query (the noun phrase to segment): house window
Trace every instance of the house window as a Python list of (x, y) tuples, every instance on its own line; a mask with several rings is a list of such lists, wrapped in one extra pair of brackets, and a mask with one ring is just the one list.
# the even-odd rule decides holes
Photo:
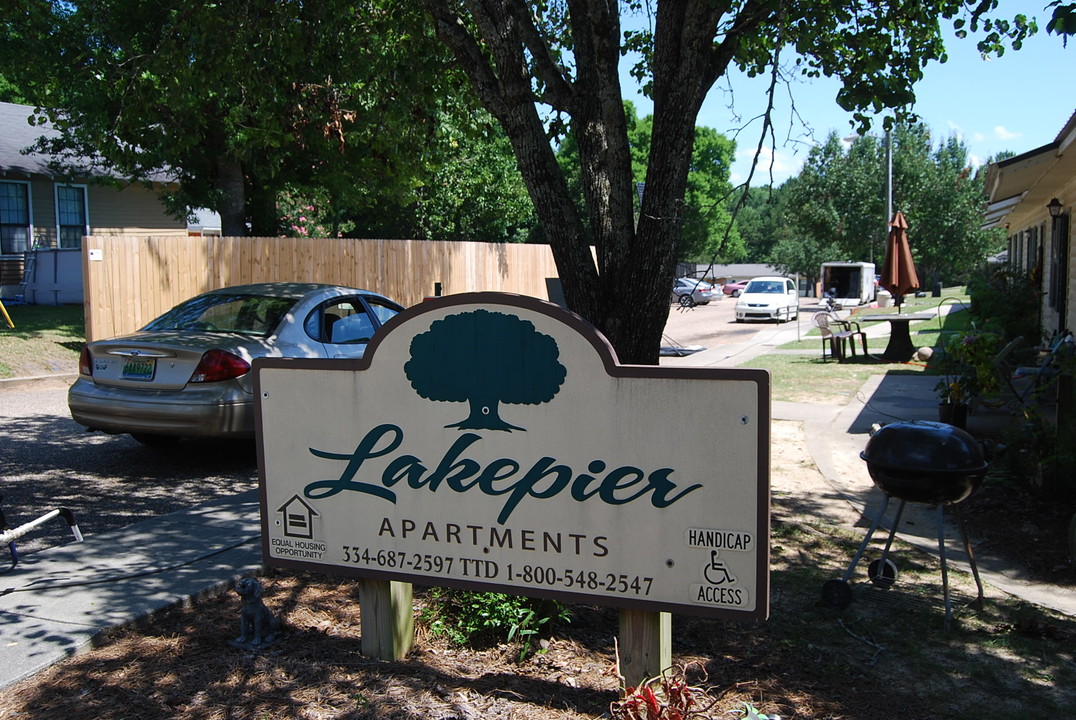
[(0, 254), (5, 255), (22, 254), (29, 250), (30, 227), (29, 222), (28, 195), (28, 185), (23, 183), (1, 182), (0, 187)]
[(58, 236), (58, 247), (63, 248), (81, 248), (81, 238), (88, 233), (86, 190), (84, 186), (64, 185), (56, 185)]

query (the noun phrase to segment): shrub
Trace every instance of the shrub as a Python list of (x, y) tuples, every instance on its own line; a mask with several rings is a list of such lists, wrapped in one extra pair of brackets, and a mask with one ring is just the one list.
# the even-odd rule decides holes
[(477, 646), (500, 642), (516, 642), (521, 645), (520, 660), (524, 659), (532, 652), (534, 642), (541, 632), (550, 630), (557, 622), (570, 622), (570, 611), (560, 602), (496, 593), (482, 593), (446, 588), (431, 588), (430, 597), (437, 602), (423, 611), (421, 617), (433, 635), (444, 637), (455, 644)]
[(968, 290), (971, 302), (971, 311), (977, 327), (997, 333), (1007, 341), (1023, 336), (1025, 346), (1032, 347), (1042, 342), (1042, 331), (1040, 319), (1041, 290), (1034, 273), (1025, 273), (1011, 270), (1006, 267), (991, 267), (974, 276), (968, 284)]
[(973, 398), (988, 398), (997, 395), (1001, 388), (1001, 381), (993, 362), (1003, 343), (997, 334), (989, 332), (969, 331), (955, 336), (946, 344), (943, 360), (945, 379), (936, 386), (942, 401), (957, 402), (965, 402)]

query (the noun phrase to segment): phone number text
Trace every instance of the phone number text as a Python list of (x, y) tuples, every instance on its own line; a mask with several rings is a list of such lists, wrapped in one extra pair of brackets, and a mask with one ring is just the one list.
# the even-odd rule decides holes
[(495, 561), (454, 556), (447, 556), (382, 549), (376, 549), (344, 545), (342, 549), (343, 563), (387, 570), (399, 570), (427, 574), (449, 575), (473, 579), (492, 580), (569, 590), (612, 593), (626, 595), (646, 596), (650, 594), (654, 578), (634, 575), (526, 564), (509, 563), (503, 566)]

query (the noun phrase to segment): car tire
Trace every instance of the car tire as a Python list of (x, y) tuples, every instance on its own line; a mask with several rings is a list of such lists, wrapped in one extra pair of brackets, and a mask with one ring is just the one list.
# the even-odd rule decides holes
[(688, 308), (692, 307), (696, 304), (693, 299), (690, 295), (685, 294), (680, 296), (678, 301), (680, 306), (684, 308)]
[(734, 290), (732, 293), (732, 297), (737, 298), (740, 296), (741, 292), (740, 290)]
[(148, 447), (159, 448), (169, 447), (174, 445), (179, 442), (180, 437), (163, 435), (140, 433), (131, 433), (132, 438), (139, 443)]

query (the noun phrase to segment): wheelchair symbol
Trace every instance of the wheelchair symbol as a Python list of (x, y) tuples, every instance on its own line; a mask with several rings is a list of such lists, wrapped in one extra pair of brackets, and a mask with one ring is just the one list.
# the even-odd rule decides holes
[(719, 550), (711, 550), (711, 557), (710, 561), (704, 568), (704, 576), (707, 581), (713, 585), (735, 584), (736, 580), (729, 572), (725, 564), (718, 560), (719, 554)]

